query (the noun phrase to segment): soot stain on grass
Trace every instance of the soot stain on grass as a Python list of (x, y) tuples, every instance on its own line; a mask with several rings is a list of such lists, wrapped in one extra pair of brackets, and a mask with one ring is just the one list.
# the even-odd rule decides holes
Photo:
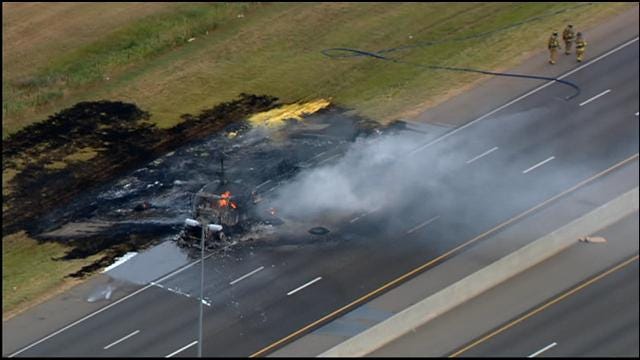
[[(109, 101), (87, 102), (62, 111), (9, 137), (3, 144), (3, 168), (20, 170), (11, 181), (12, 191), (6, 199), (3, 211), (3, 235), (23, 229), (37, 241), (55, 241), (71, 246), (71, 250), (55, 261), (85, 258), (100, 253), (104, 256), (69, 276), (84, 277), (109, 264), (117, 257), (131, 251), (138, 251), (176, 236), (183, 230), (185, 218), (192, 217), (192, 195), (202, 189), (215, 190), (227, 181), (234, 186), (256, 194), (254, 200), (268, 202), (274, 185), (287, 181), (302, 169), (320, 161), (316, 154), (347, 148), (358, 136), (379, 135), (381, 131), (398, 129), (393, 124), (384, 128), (370, 120), (346, 114), (345, 109), (332, 106), (306, 118), (304, 122), (290, 121), (272, 138), (252, 129), (246, 119), (255, 113), (268, 110), (278, 105), (274, 97), (241, 94), (240, 98), (193, 115), (184, 114), (182, 123), (170, 129), (162, 130), (149, 123), (149, 114), (133, 104)], [(292, 238), (274, 239), (261, 228), (281, 226), (272, 215), (256, 214), (257, 208), (242, 204), (242, 208), (252, 221), (245, 219), (234, 241), (266, 241), (275, 247), (290, 242), (305, 246)], [(94, 154), (88, 161), (65, 161), (80, 149), (90, 149)], [(330, 241), (331, 236), (309, 235), (304, 244)], [(46, 165), (63, 161), (64, 167), (54, 168)], [(223, 172), (218, 165), (222, 158), (226, 166)]]
[[(278, 104), (276, 97), (241, 94), (238, 99), (218, 105), (197, 115), (186, 114), (182, 116), (183, 122), (172, 128), (160, 129), (148, 121), (151, 115), (134, 104), (117, 101), (106, 101), (82, 102), (61, 111), (42, 121), (29, 126), (3, 140), (3, 170), (12, 169), (17, 173), (9, 182), (11, 191), (3, 197), (3, 236), (25, 229), (31, 236), (43, 232), (48, 223), (39, 221), (50, 213), (66, 206), (89, 190), (106, 183), (185, 144), (202, 139), (251, 114), (271, 109)], [(111, 253), (89, 267), (96, 268), (127, 251), (138, 249), (149, 244), (149, 237), (166, 230), (166, 226), (158, 226), (157, 231), (146, 231), (144, 236), (138, 237), (123, 229), (120, 238), (99, 236), (76, 240), (60, 240), (74, 247), (63, 259), (85, 258), (107, 248)], [(73, 155), (87, 149), (94, 154), (87, 160), (73, 160)], [(84, 207), (83, 212), (91, 212), (91, 208)]]

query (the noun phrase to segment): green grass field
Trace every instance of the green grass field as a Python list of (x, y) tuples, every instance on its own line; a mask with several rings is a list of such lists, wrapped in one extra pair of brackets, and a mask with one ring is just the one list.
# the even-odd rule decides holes
[[(502, 68), (515, 64), (531, 51), (544, 48), (548, 33), (570, 21), (580, 26), (623, 10), (627, 4), (599, 4), (579, 6), (561, 3), (529, 4), (482, 3), (478, 4), (396, 4), (292, 3), (234, 4), (170, 4), (171, 8), (123, 24), (86, 43), (74, 41), (75, 46), (25, 71), (3, 70), (3, 136), (78, 101), (107, 98), (131, 101), (152, 113), (152, 121), (162, 126), (171, 126), (178, 122), (180, 113), (191, 113), (234, 98), (241, 92), (267, 94), (279, 97), (285, 102), (329, 97), (336, 103), (378, 120), (389, 120), (402, 111), (436, 101), (451, 90), (477, 79), (480, 75), (452, 73), (391, 64), (368, 58), (330, 59), (319, 53), (323, 49), (333, 47), (353, 47), (373, 51), (422, 41), (454, 39), (503, 27), (537, 16), (545, 16), (563, 8), (567, 11), (478, 39), (449, 43), (397, 53), (403, 58), (422, 63), (490, 69)], [(12, 50), (5, 50), (6, 63), (12, 64)], [(6, 31), (11, 35), (11, 27), (5, 27)], [(83, 34), (66, 34), (71, 37)]]
[[(617, 3), (603, 3), (580, 6), (574, 3), (407, 3), (248, 3), (214, 4), (170, 3), (152, 4), (116, 3), (95, 5), (62, 3), (42, 5), (3, 3), (3, 137), (80, 101), (106, 99), (133, 102), (151, 114), (151, 121), (165, 128), (180, 122), (179, 114), (192, 113), (235, 98), (241, 92), (277, 96), (284, 102), (323, 98), (377, 120), (391, 120), (404, 113), (418, 111), (442, 101), (483, 76), (475, 74), (436, 71), (389, 63), (369, 58), (328, 59), (319, 52), (325, 48), (350, 47), (373, 51), (431, 40), (449, 40), (502, 28), (536, 16), (545, 16), (540, 20), (472, 40), (445, 43), (396, 53), (405, 60), (427, 64), (470, 67), (488, 70), (506, 69), (520, 62), (534, 51), (545, 50), (548, 34), (570, 22), (581, 30), (633, 5)], [(68, 282), (62, 278), (87, 263), (81, 262), (55, 262), (50, 258), (61, 255), (65, 248), (56, 244), (38, 245), (22, 233), (3, 237), (3, 318), (47, 296)], [(8, 170), (3, 172), (3, 194), (11, 190), (5, 179), (16, 174)], [(92, 157), (90, 149), (86, 154), (78, 154), (78, 160)], [(35, 30), (47, 26), (47, 34)], [(560, 14), (546, 16), (564, 9)]]
[(51, 259), (62, 256), (69, 250), (62, 245), (55, 243), (47, 243), (39, 245), (35, 240), (31, 239), (22, 232), (3, 237), (3, 320), (22, 308), (77, 283), (79, 281), (66, 278), (64, 276), (77, 270), (83, 266), (87, 265), (97, 258), (95, 255), (87, 259), (68, 261), (55, 261)]

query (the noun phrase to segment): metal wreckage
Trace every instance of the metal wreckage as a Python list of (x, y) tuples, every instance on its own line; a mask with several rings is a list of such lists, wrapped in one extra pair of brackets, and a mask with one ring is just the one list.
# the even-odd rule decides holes
[[(283, 137), (279, 141), (261, 140), (249, 146), (241, 141), (237, 146), (231, 144), (244, 137), (241, 130), (238, 136), (227, 140), (227, 147), (218, 150), (219, 166), (218, 179), (205, 185), (196, 193), (191, 194), (190, 205), (191, 213), (184, 221), (184, 226), (175, 239), (180, 247), (200, 248), (203, 241), (206, 249), (216, 249), (232, 242), (262, 238), (275, 230), (286, 231), (293, 228), (305, 227), (304, 231), (314, 235), (325, 235), (329, 229), (309, 223), (302, 224), (283, 217), (270, 203), (273, 191), (278, 184), (286, 182), (302, 170), (325, 163), (345, 151), (358, 136), (380, 135), (389, 131), (406, 130), (406, 123), (397, 121), (384, 127), (365, 119), (345, 116), (340, 112), (334, 110), (311, 116), (303, 122), (293, 122), (281, 127), (279, 135), (271, 134), (275, 138)], [(271, 185), (262, 187), (267, 183)]]
[[(264, 217), (258, 217), (254, 212), (250, 211), (251, 207), (260, 202), (261, 198), (256, 191), (249, 191), (245, 186), (222, 180), (208, 185), (199, 192), (193, 195), (191, 200), (193, 217), (185, 218), (184, 227), (176, 238), (178, 244), (184, 247), (192, 247), (199, 248), (204, 240), (205, 247), (211, 249), (225, 244), (230, 240), (230, 236), (246, 232), (254, 224), (271, 225), (282, 224), (281, 220), (276, 217), (275, 209), (271, 209)], [(215, 188), (209, 193), (209, 188)]]
[[(258, 146), (243, 149), (235, 164), (229, 167), (235, 174), (225, 173), (224, 158), (220, 158), (219, 179), (207, 184), (196, 193), (192, 193), (190, 201), (191, 215), (184, 220), (184, 226), (175, 239), (180, 246), (200, 249), (204, 237), (204, 248), (214, 249), (239, 239), (249, 240), (263, 236), (276, 227), (289, 229), (292, 225), (290, 219), (281, 217), (276, 208), (270, 205), (270, 195), (275, 187), (268, 190), (261, 186), (269, 181), (273, 184), (283, 183), (302, 170), (335, 158), (350, 145), (357, 136), (380, 135), (390, 131), (407, 130), (406, 123), (398, 122), (383, 127), (367, 122), (347, 122), (344, 118), (332, 119), (328, 117), (313, 117), (305, 123), (283, 128), (282, 131), (287, 133), (287, 147), (274, 153), (272, 145)], [(265, 181), (257, 185), (255, 174), (251, 175), (245, 169), (253, 166), (259, 168), (251, 154), (259, 154), (261, 158), (273, 161), (270, 166), (263, 166), (258, 170), (263, 176), (274, 179)], [(326, 235), (329, 231), (325, 227), (304, 223), (294, 225), (308, 226), (304, 231), (314, 235)], [(324, 120), (321, 129), (311, 130), (313, 120)], [(298, 157), (293, 160), (287, 159), (286, 155)], [(320, 154), (316, 152), (319, 148)]]

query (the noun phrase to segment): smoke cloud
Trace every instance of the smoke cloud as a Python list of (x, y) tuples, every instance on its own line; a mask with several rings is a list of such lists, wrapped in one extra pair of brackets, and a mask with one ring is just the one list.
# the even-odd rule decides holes
[[(538, 171), (535, 179), (522, 175), (523, 170), (555, 151), (547, 146), (526, 145), (529, 141), (516, 142), (524, 134), (533, 137), (539, 136), (535, 129), (536, 124), (525, 120), (547, 116), (546, 110), (534, 109), (483, 121), (482, 126), (475, 126), (424, 148), (425, 144), (438, 136), (409, 131), (403, 131), (357, 139), (340, 158), (321, 163), (330, 154), (319, 158), (316, 165), (300, 173), (290, 181), (280, 186), (267, 206), (274, 206), (282, 219), (309, 220), (343, 220), (384, 208), (386, 225), (401, 225), (403, 229), (420, 223), (432, 216), (443, 215), (439, 221), (454, 226), (469, 222), (494, 224), (496, 220), (512, 214), (514, 209), (525, 209), (556, 193), (553, 189), (574, 183), (586, 169), (563, 169), (563, 173)], [(474, 164), (467, 163), (470, 159), (495, 146), (514, 141), (508, 146), (524, 156), (516, 161), (511, 159), (514, 150), (503, 149)]]
[(436, 168), (451, 161), (452, 154), (436, 162), (427, 169), (423, 161), (416, 161), (416, 156), (407, 155), (425, 142), (418, 134), (405, 132), (358, 139), (339, 160), (318, 165), (312, 169), (302, 172), (292, 181), (280, 187), (272, 203), (282, 217), (302, 219), (332, 216), (337, 217), (355, 213), (367, 212), (381, 207), (394, 208), (401, 204), (407, 204), (412, 197), (419, 193), (423, 193), (437, 180), (428, 175), (438, 172)]

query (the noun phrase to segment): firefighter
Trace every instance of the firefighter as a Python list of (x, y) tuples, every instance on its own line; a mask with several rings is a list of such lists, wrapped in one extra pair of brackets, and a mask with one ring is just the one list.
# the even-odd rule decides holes
[(583, 39), (581, 31), (577, 33), (576, 44), (576, 50), (577, 60), (578, 62), (582, 62), (584, 53), (586, 48), (587, 42)]
[(551, 64), (555, 64), (556, 58), (557, 50), (560, 46), (560, 44), (558, 38), (558, 33), (554, 31), (552, 35), (549, 39), (548, 43), (548, 47), (550, 54), (549, 63)]
[(570, 23), (564, 30), (562, 35), (565, 45), (565, 55), (569, 55), (571, 51), (572, 44), (574, 39), (574, 32), (573, 27)]

